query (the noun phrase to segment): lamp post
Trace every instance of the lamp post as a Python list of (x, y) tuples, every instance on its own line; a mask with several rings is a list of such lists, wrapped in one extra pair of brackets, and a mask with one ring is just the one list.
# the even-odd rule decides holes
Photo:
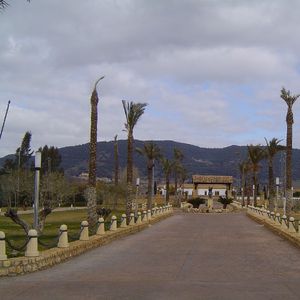
[(135, 215), (137, 218), (138, 210), (138, 191), (140, 183), (140, 178), (136, 178), (136, 194), (135, 209)]
[(39, 204), (39, 192), (40, 178), (41, 160), (41, 153), (40, 151), (36, 151), (35, 154), (35, 184), (34, 188), (35, 192), (34, 197), (34, 229), (38, 230), (38, 222)]
[(255, 188), (256, 188), (254, 184), (252, 188), (253, 188), (253, 205), (254, 207), (255, 199)]
[(279, 177), (276, 177), (276, 199), (275, 208), (275, 212), (277, 212), (278, 206), (278, 201), (279, 187), (280, 182), (279, 181)]

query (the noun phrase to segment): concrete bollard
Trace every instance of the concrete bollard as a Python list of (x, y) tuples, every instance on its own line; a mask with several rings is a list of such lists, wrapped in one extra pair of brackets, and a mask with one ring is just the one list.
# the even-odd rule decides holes
[(275, 213), (273, 212), (271, 212), (271, 215), (270, 220), (273, 222), (275, 222)]
[(127, 226), (126, 214), (122, 214), (121, 219), (121, 223), (120, 227), (122, 228), (126, 228)]
[(38, 237), (37, 232), (35, 229), (31, 229), (30, 231), (29, 229), (28, 236), (29, 240), (26, 247), (25, 256), (28, 257), (34, 257), (39, 256), (38, 245)]
[(281, 218), (281, 228), (284, 229), (288, 229), (287, 222), (287, 216), (285, 215), (284, 214)]
[(275, 217), (276, 219), (276, 224), (281, 225), (281, 220), (280, 213), (276, 213)]
[(142, 222), (146, 222), (147, 220), (147, 212), (144, 210), (142, 213)]
[(89, 240), (89, 232), (88, 227), (89, 225), (87, 221), (82, 221), (81, 224), (81, 229), (80, 236), (79, 240), (81, 241), (85, 241)]
[(3, 260), (7, 260), (6, 249), (5, 233), (1, 231), (0, 232), (0, 261)]
[(117, 217), (116, 216), (112, 216), (111, 220), (111, 224), (110, 229), (112, 231), (116, 231), (117, 229)]
[(271, 213), (268, 209), (267, 214), (268, 219), (271, 219)]
[(141, 216), (141, 212), (138, 212), (138, 215), (136, 224), (141, 224), (142, 223)]
[(296, 230), (295, 221), (294, 217), (290, 217), (289, 220), (289, 226), (288, 228), (289, 232), (294, 233), (298, 232)]
[(134, 217), (134, 213), (131, 213), (130, 216), (129, 226), (133, 226), (135, 223)]
[(104, 218), (102, 217), (101, 216), (98, 220), (98, 225), (99, 223), (98, 228), (96, 234), (97, 235), (104, 235), (105, 233), (105, 229)]
[(57, 246), (59, 248), (67, 248), (69, 247), (68, 238), (68, 234), (67, 225), (64, 224), (60, 226), (60, 231), (59, 240)]
[(151, 212), (150, 208), (147, 212), (147, 219), (148, 221), (151, 220)]
[(155, 217), (155, 208), (152, 208), (152, 217)]

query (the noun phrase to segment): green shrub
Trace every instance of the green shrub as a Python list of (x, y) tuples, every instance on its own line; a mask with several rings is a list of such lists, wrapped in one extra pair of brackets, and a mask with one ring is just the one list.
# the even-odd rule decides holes
[(231, 203), (232, 203), (233, 199), (231, 198), (226, 197), (224, 196), (220, 196), (218, 200), (218, 203), (219, 201), (222, 205), (223, 203), (223, 209), (226, 209), (227, 205)]
[(196, 198), (195, 198), (188, 200), (188, 204), (189, 203), (193, 205), (193, 208), (198, 208), (200, 204), (204, 204), (206, 200), (202, 198), (198, 197)]

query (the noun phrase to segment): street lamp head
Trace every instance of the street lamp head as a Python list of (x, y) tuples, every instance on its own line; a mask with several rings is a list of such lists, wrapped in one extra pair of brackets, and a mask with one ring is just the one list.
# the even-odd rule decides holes
[(36, 151), (35, 154), (35, 167), (36, 169), (40, 169), (41, 167), (41, 153), (40, 151)]

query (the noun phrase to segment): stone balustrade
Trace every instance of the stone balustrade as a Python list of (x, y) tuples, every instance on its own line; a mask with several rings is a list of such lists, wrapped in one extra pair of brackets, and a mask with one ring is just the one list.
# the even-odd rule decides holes
[(247, 208), (247, 215), (258, 222), (263, 224), (270, 229), (281, 236), (285, 237), (288, 240), (296, 245), (300, 246), (300, 230), (299, 221), (292, 217), (287, 217), (286, 215), (282, 215), (278, 213), (267, 211), (263, 208), (260, 208), (249, 205)]
[(153, 224), (173, 214), (173, 210), (171, 204), (159, 209), (154, 207), (155, 213), (151, 216), (151, 210), (143, 211), (143, 220), (139, 211), (137, 221), (135, 224), (134, 214), (131, 215), (129, 226), (126, 223), (126, 215), (122, 214), (120, 228), (118, 225), (116, 216), (112, 216), (110, 230), (105, 232), (104, 219), (99, 218), (95, 235), (89, 237), (89, 225), (87, 221), (82, 221), (80, 230), (79, 239), (69, 243), (68, 234), (68, 229), (65, 224), (61, 225), (58, 238), (57, 247), (52, 248), (41, 252), (38, 251), (38, 236), (36, 230), (32, 229), (28, 232), (28, 236), (25, 246), (25, 257), (7, 258), (6, 249), (6, 244), (10, 242), (7, 240), (4, 232), (0, 231), (0, 276), (24, 274), (46, 268), (59, 263), (79, 254), (83, 253), (88, 250), (108, 243), (117, 238), (140, 231), (148, 227), (148, 224)]

